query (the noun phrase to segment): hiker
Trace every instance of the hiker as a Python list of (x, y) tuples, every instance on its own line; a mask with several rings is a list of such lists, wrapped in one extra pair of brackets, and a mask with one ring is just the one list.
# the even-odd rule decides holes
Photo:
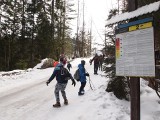
[(98, 65), (99, 69), (100, 70), (102, 71), (102, 65), (104, 61), (103, 55), (100, 55), (99, 58), (99, 67)]
[(63, 65), (65, 66), (67, 62), (67, 59), (64, 54), (61, 54), (60, 57), (60, 59), (63, 59)]
[(53, 67), (55, 67), (60, 63), (58, 61), (54, 61), (53, 63)]
[(70, 68), (72, 68), (72, 66), (70, 62), (68, 62), (67, 65), (68, 70), (70, 71)]
[(90, 65), (92, 65), (93, 60), (94, 62), (94, 74), (97, 75), (98, 75), (97, 70), (98, 72), (99, 62), (99, 57), (97, 53), (96, 53), (94, 57), (92, 57), (94, 58), (90, 60)]
[(79, 89), (78, 95), (83, 95), (85, 91), (84, 90), (86, 83), (86, 76), (90, 76), (89, 75), (86, 71), (84, 65), (85, 65), (85, 61), (83, 60), (81, 60), (81, 64), (78, 65), (79, 72), (81, 85)]
[(49, 83), (56, 77), (57, 83), (55, 87), (54, 94), (55, 92), (56, 104), (53, 104), (53, 107), (59, 107), (61, 106), (60, 102), (59, 91), (61, 91), (62, 96), (64, 100), (64, 104), (67, 105), (68, 105), (68, 101), (66, 95), (65, 89), (67, 85), (69, 79), (73, 80), (72, 81), (72, 85), (74, 85), (75, 87), (76, 83), (72, 76), (68, 71), (65, 67), (64, 69), (63, 60), (64, 59), (60, 58), (60, 62), (55, 68), (53, 72), (53, 73), (49, 79), (46, 83), (47, 87)]

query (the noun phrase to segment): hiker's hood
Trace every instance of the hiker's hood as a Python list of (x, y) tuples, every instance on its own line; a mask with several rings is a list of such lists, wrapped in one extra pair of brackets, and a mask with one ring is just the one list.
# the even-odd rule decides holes
[(81, 64), (80, 64), (79, 63), (78, 68), (81, 68), (85, 66)]
[(60, 62), (57, 66), (58, 67), (62, 67), (63, 65), (64, 64)]

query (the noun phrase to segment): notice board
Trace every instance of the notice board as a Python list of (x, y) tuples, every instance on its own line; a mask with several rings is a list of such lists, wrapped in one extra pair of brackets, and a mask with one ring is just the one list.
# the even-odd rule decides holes
[(155, 67), (154, 48), (154, 30), (152, 24), (150, 25), (146, 25), (147, 27), (145, 28), (145, 24), (146, 24), (145, 22), (143, 27), (143, 24), (139, 24), (139, 27), (136, 27), (137, 25), (135, 27), (135, 30), (133, 24), (132, 26), (128, 26), (126, 31), (124, 28), (122, 33), (120, 32), (116, 34), (116, 57), (116, 75), (118, 76), (122, 76), (149, 77), (155, 77)]

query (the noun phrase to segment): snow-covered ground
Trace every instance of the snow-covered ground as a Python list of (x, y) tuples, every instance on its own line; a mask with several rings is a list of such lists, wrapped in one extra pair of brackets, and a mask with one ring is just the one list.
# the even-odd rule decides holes
[[(51, 106), (55, 103), (54, 88), (56, 82), (55, 78), (47, 87), (45, 83), (48, 79), (52, 73), (54, 68), (43, 69), (35, 69), (39, 67), (37, 65), (34, 69), (29, 69), (24, 71), (20, 70), (11, 71), (8, 73), (14, 73), (7, 77), (8, 72), (0, 72), (0, 120), (130, 120), (130, 102), (124, 100), (120, 100), (115, 97), (113, 93), (104, 92), (107, 86), (108, 78), (103, 77), (104, 72), (98, 71), (99, 75), (93, 75), (93, 65), (89, 65), (89, 58), (83, 58), (86, 62), (85, 66), (87, 70), (90, 74), (91, 84), (94, 90), (90, 89), (89, 79), (86, 85), (85, 90), (86, 91), (84, 96), (78, 96), (78, 90), (81, 83), (77, 82), (75, 87), (71, 85), (71, 81), (69, 81), (66, 90), (67, 96), (69, 101), (69, 105), (64, 106), (62, 98), (60, 93), (62, 107), (58, 108), (54, 108)], [(160, 120), (160, 101), (155, 92), (155, 91), (148, 87), (146, 82), (141, 79), (141, 120)], [(71, 63), (72, 65), (71, 72), (73, 76), (78, 64), (80, 63), (81, 59), (74, 59)]]

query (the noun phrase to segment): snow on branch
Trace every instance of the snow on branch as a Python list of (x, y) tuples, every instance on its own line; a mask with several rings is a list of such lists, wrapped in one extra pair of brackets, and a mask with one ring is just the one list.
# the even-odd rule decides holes
[(160, 1), (152, 3), (148, 5), (146, 5), (144, 6), (139, 8), (136, 10), (132, 12), (126, 12), (122, 14), (118, 15), (117, 15), (113, 17), (109, 20), (107, 21), (106, 26), (112, 24), (122, 21), (130, 19), (136, 17), (149, 13), (151, 13), (155, 11), (159, 10), (160, 6)]

